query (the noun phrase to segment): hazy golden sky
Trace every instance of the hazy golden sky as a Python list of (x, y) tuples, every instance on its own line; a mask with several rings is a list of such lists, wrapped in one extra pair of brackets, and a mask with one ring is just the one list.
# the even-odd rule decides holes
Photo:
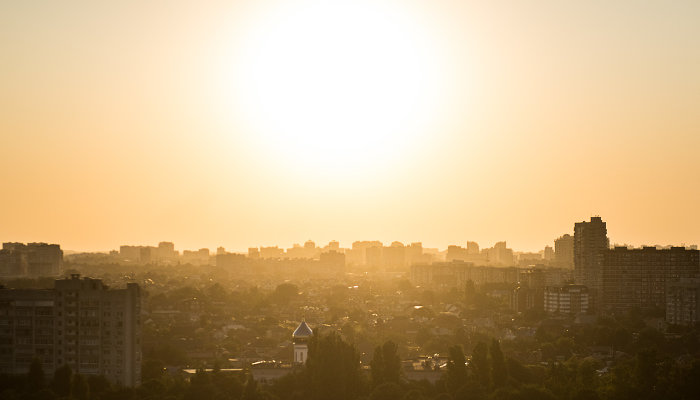
[(310, 238), (321, 244), (336, 238), (344, 247), (359, 239), (423, 241), (425, 246), (444, 246), (475, 240), (485, 247), (504, 239), (516, 250), (537, 250), (573, 228), (573, 223), (597, 214), (607, 221), (612, 242), (637, 244), (700, 243), (700, 1), (337, 1), (121, 1), (7, 1), (0, 3), (0, 179), (0, 240), (60, 242), (65, 249), (111, 249), (123, 244), (154, 244), (161, 240), (175, 241), (177, 249), (224, 246), (230, 249), (276, 244), (287, 246)]

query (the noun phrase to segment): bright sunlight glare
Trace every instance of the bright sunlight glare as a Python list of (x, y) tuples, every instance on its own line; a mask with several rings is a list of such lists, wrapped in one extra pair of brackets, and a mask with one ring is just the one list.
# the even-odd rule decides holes
[(236, 108), (255, 143), (275, 158), (298, 169), (336, 174), (354, 175), (382, 168), (420, 148), (420, 142), (438, 111), (444, 84), (441, 80), (438, 48), (419, 16), (399, 5), (374, 1), (310, 1), (303, 6), (288, 4), (275, 10), (266, 9), (246, 33), (238, 51), (229, 61), (237, 72), (231, 79), (228, 104)]

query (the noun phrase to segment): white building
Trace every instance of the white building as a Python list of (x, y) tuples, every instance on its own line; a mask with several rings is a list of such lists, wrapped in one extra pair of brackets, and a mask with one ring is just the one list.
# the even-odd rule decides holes
[(313, 332), (306, 322), (302, 321), (295, 331), (293, 333), (294, 359), (294, 364), (304, 364), (308, 357), (308, 341), (311, 336), (313, 336)]
[(564, 286), (549, 286), (545, 288), (544, 303), (544, 307), (545, 311), (550, 313), (571, 314), (587, 313), (589, 306), (589, 298), (588, 287), (581, 285), (566, 285)]

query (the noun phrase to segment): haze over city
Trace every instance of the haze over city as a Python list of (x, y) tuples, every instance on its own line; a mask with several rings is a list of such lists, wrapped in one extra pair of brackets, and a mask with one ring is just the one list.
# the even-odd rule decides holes
[(0, 400), (700, 400), (700, 53), (700, 0), (529, 0), (243, 0), (63, 1), (0, 1)]
[(698, 204), (700, 105), (700, 6), (695, 1), (646, 2), (464, 2), (370, 1), (322, 3), (316, 1), (169, 3), (68, 1), (59, 3), (7, 2), (0, 5), (0, 43), (6, 60), (0, 79), (1, 177), (3, 184), (1, 240), (61, 242), (69, 250), (110, 250), (124, 243), (154, 243), (167, 239), (187, 248), (223, 246), (241, 250), (258, 245), (288, 246), (311, 238), (320, 244), (335, 239), (348, 246), (353, 240), (420, 241), (434, 248), (474, 240), (485, 245), (506, 239), (513, 249), (535, 251), (589, 215), (602, 215), (610, 222), (612, 242), (636, 244), (700, 243)]

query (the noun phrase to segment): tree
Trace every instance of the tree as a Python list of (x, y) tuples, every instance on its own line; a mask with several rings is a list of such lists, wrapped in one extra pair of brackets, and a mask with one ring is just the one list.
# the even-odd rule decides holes
[(474, 298), (476, 294), (476, 290), (474, 282), (471, 279), (466, 282), (465, 287), (464, 298), (465, 304), (470, 305), (474, 300)]
[(405, 393), (403, 399), (401, 400), (424, 400), (425, 398), (418, 390), (414, 389), (412, 389)]
[(359, 356), (354, 346), (345, 342), (337, 333), (333, 332), (327, 335), (319, 335), (315, 333), (309, 341), (308, 359), (306, 363), (306, 371), (309, 382), (309, 397), (313, 400), (323, 400), (328, 399), (347, 400), (356, 398), (360, 390), (360, 367)]
[(89, 400), (90, 396), (89, 386), (87, 381), (83, 375), (79, 374), (76, 374), (73, 376), (71, 388), (72, 396), (77, 400)]
[(282, 305), (286, 305), (293, 299), (298, 296), (299, 292), (299, 288), (295, 284), (289, 283), (283, 283), (278, 285), (274, 291), (271, 295), (271, 300), (276, 304)]
[(51, 383), (51, 387), (54, 393), (61, 397), (66, 397), (70, 396), (71, 392), (71, 386), (72, 370), (68, 365), (64, 365), (55, 370), (53, 378)]
[(165, 367), (164, 363), (159, 360), (148, 359), (142, 363), (142, 381), (146, 382), (146, 381), (154, 379), (155, 380), (159, 380), (163, 375), (165, 371)]
[(398, 384), (400, 380), (401, 368), (400, 363), (400, 359), (398, 355), (398, 347), (393, 341), (389, 340), (382, 345), (375, 348), (373, 358), (370, 364), (371, 368), (372, 383), (375, 387), (384, 383), (390, 382)]
[(214, 392), (210, 374), (206, 372), (203, 368), (199, 368), (196, 372), (190, 379), (190, 384), (184, 396), (184, 400), (211, 400), (214, 396)]
[(241, 398), (241, 400), (261, 400), (262, 396), (258, 387), (257, 383), (252, 376), (249, 376), (246, 382)]
[(402, 398), (403, 392), (402, 388), (396, 383), (392, 382), (387, 382), (377, 386), (372, 392), (369, 397), (369, 400), (397, 400)]
[(373, 357), (370, 363), (372, 385), (377, 386), (384, 382), (383, 370), (384, 366), (383, 354), (381, 346), (377, 346), (374, 351)]
[(91, 375), (87, 377), (87, 381), (89, 386), (90, 393), (92, 397), (97, 397), (99, 398), (101, 394), (108, 391), (111, 387), (109, 380), (103, 375)]
[(473, 348), (470, 366), (474, 375), (479, 383), (486, 388), (490, 387), (490, 369), (488, 357), (488, 349), (486, 343), (480, 342)]
[(35, 392), (41, 390), (45, 385), (45, 377), (43, 369), (41, 362), (38, 358), (34, 358), (31, 363), (27, 374), (27, 382), (28, 388), (30, 392)]
[(657, 379), (657, 373), (656, 352), (652, 349), (640, 351), (637, 355), (634, 372), (636, 386), (644, 392), (648, 393), (653, 390), (655, 384)]
[(460, 345), (457, 345), (449, 348), (449, 356), (447, 366), (446, 382), (448, 390), (452, 393), (454, 393), (465, 384), (468, 374), (466, 363), (466, 358)]
[(499, 342), (494, 338), (491, 343), (490, 349), (491, 361), (491, 376), (494, 387), (503, 387), (507, 383), (508, 379), (508, 372), (504, 357), (502, 351), (501, 351)]

